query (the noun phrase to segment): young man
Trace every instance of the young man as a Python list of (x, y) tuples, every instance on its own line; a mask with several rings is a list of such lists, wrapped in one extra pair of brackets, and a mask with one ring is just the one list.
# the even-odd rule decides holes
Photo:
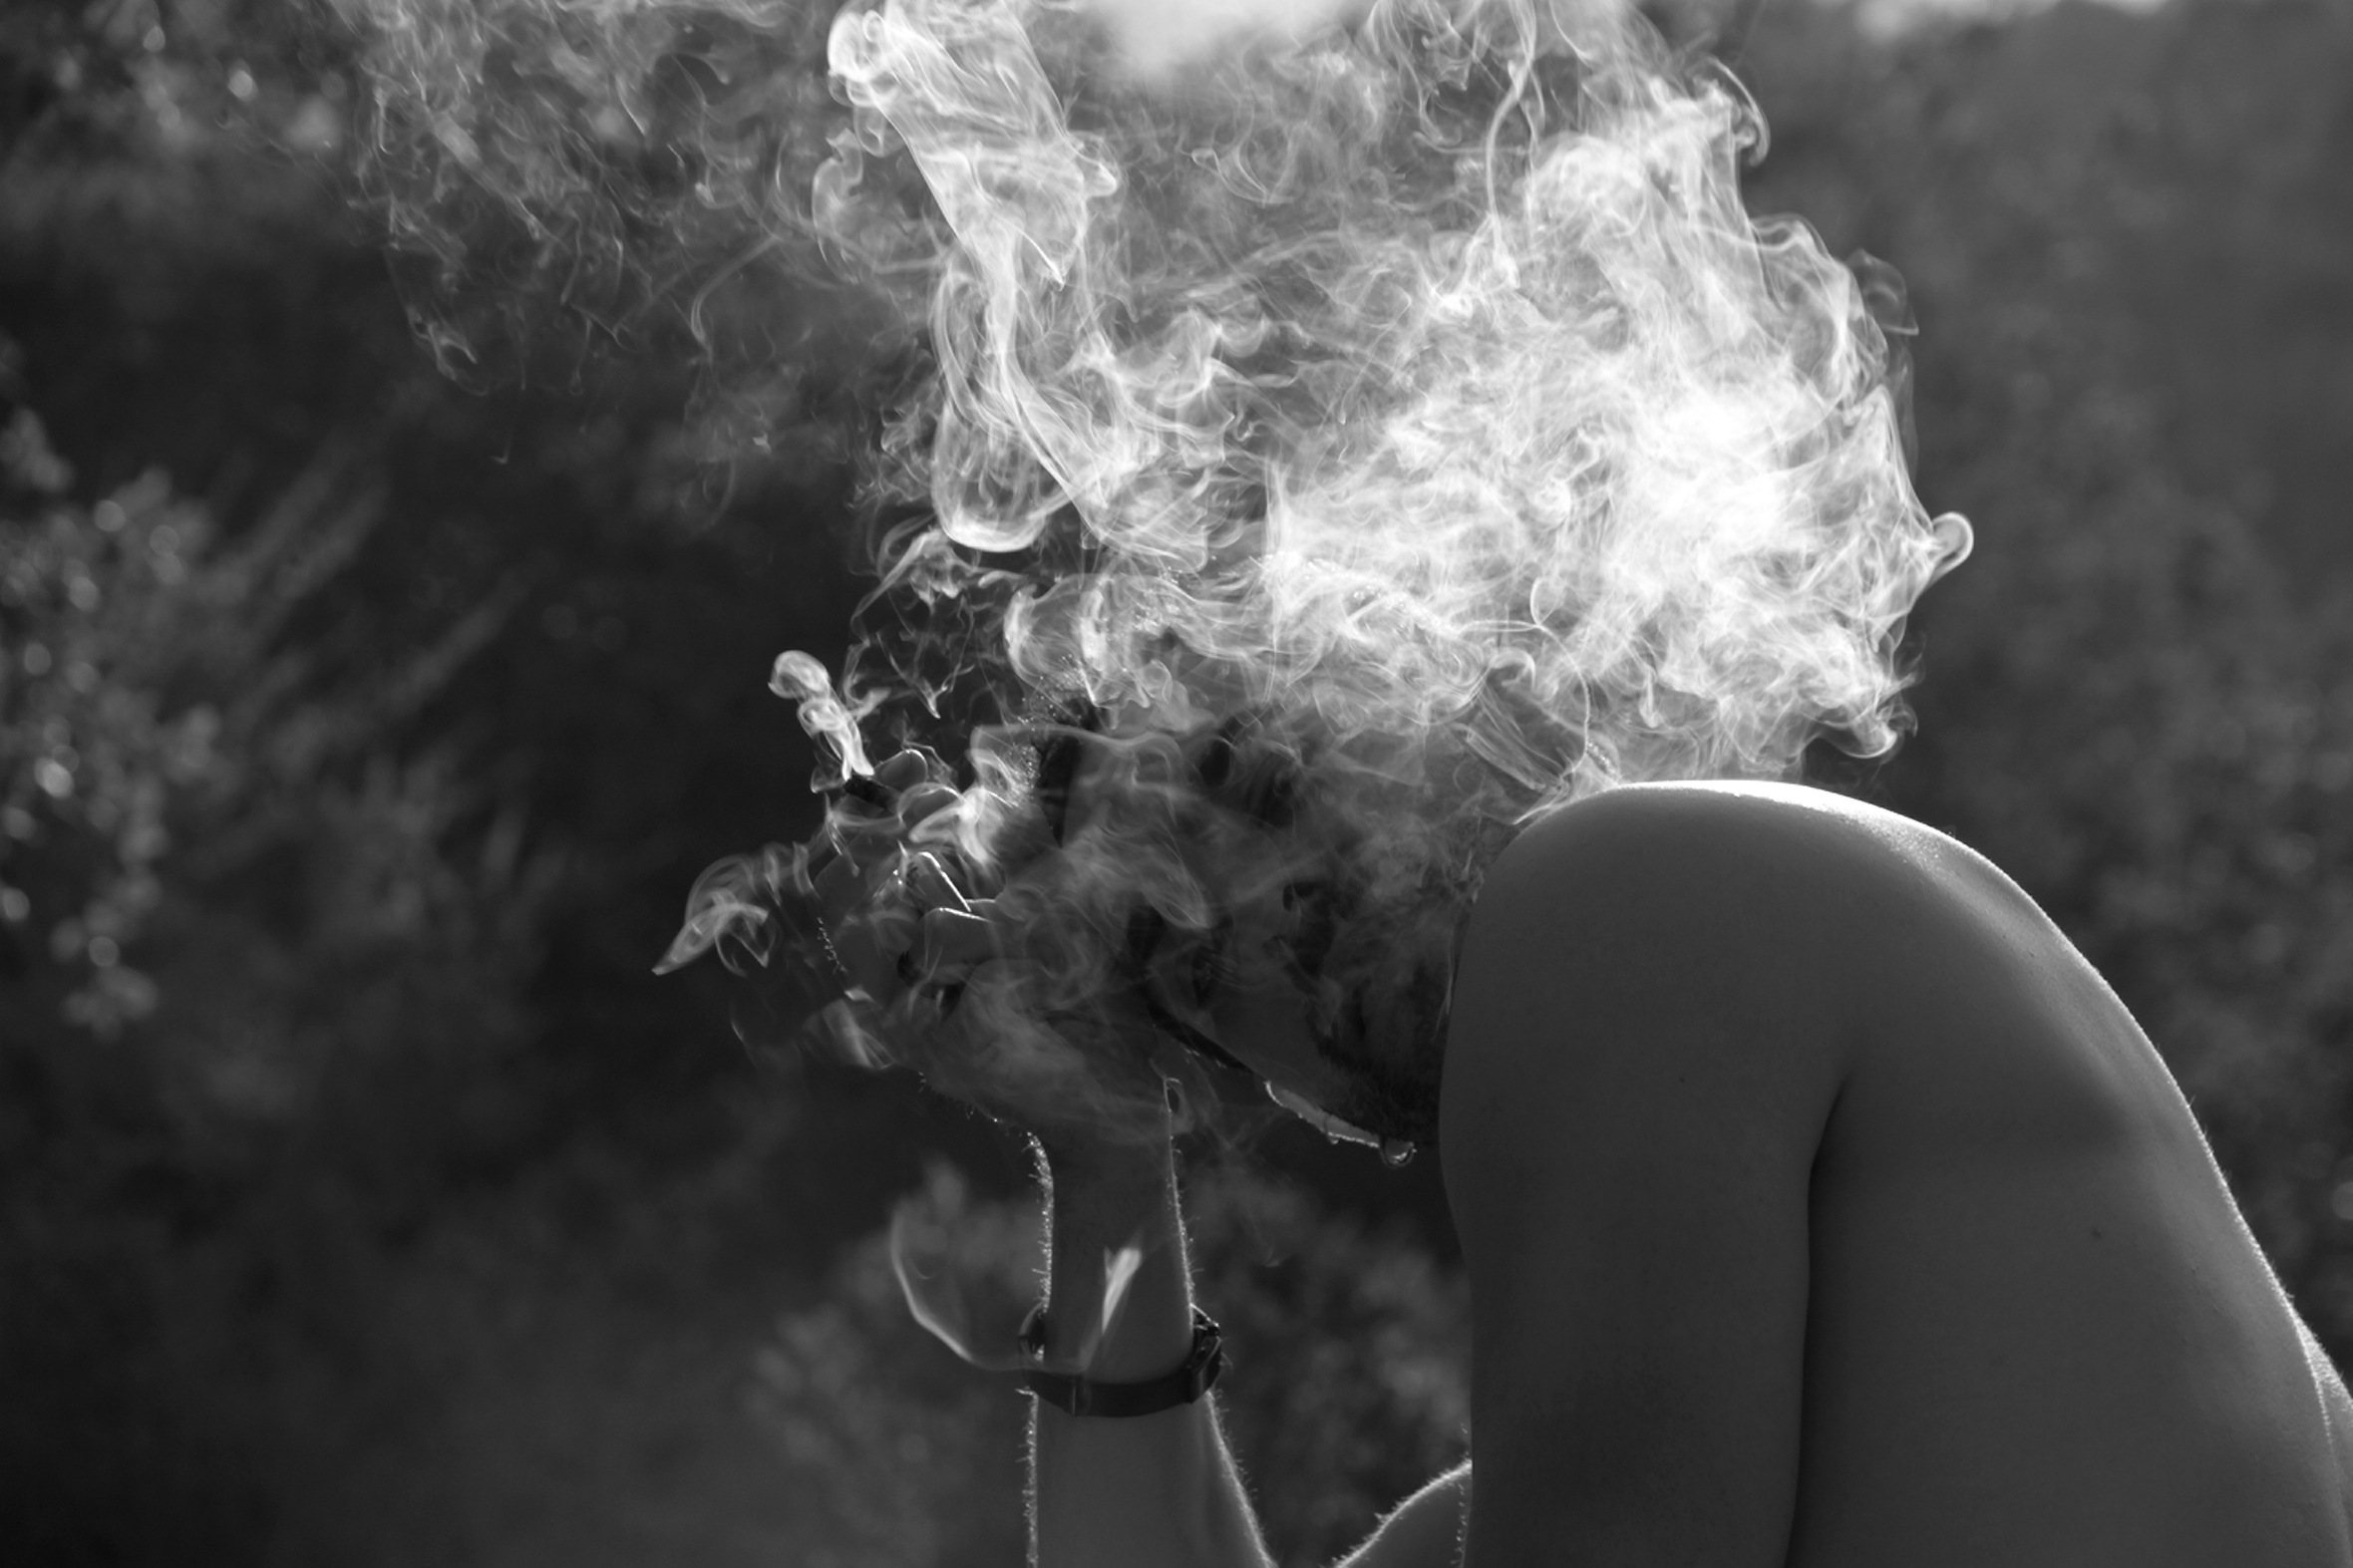
[[(1567, 807), (1526, 831), (1492, 868), (1464, 940), (1444, 1065), (1441, 1151), (1475, 1302), (1473, 1459), (1404, 1503), (1348, 1562), (1352, 1568), (1687, 1565), (1740, 1568), (2312, 1568), (2353, 1563), (2353, 1404), (2255, 1248), (2178, 1088), (2119, 1000), (2022, 890), (1971, 850), (1907, 820), (1816, 790), (1751, 784), (1622, 786)], [(1240, 1568), (1268, 1561), (1209, 1397), (1143, 1414), (1074, 1416), (1041, 1401), (1034, 1445), (1034, 1549), (1044, 1568)], [(1053, 1256), (1047, 1355), (1075, 1355), (1086, 1315), (1054, 1307), (1101, 1300), (1105, 1252), (1141, 1239), (1144, 1262), (1086, 1376), (1097, 1386), (1155, 1382), (1184, 1360), (1196, 1337), (1169, 1154), (1067, 1137), (1051, 1147)], [(1351, 1087), (1316, 1045), (1297, 996), (1272, 989), (1217, 998), (1190, 1022), (1277, 1087), (1314, 1103), (1345, 1103)]]

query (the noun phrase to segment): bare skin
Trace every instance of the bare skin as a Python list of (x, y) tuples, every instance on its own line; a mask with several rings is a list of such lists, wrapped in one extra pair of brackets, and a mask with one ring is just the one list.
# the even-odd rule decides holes
[(2327, 1402), (2344, 1403), (2240, 1220), (2181, 1094), (2124, 1007), (2036, 907), (1980, 856), (1905, 820), (1807, 790), (1715, 787), (1633, 789), (1591, 800), (1534, 830), (1496, 873), (1469, 936), (1444, 1098), (1446, 1169), (1475, 1287), (1477, 1485), (1468, 1562), (1866, 1565), (2336, 1565), (2350, 1561), (2345, 1467), (2332, 1447)]
[[(2032, 902), (1983, 858), (1917, 824), (1814, 790), (1758, 785), (1651, 785), (1595, 796), (1530, 829), (1494, 868), (1464, 945), (1445, 1075), (1442, 1151), (1474, 1298), (1474, 1465), (1432, 1482), (1348, 1560), (1351, 1567), (1672, 1564), (1797, 1568), (2343, 1568), (2353, 1557), (2353, 1402), (2289, 1306), (2244, 1226), (2176, 1085), (2121, 1003)], [(1207, 1403), (1134, 1420), (1039, 1415), (1034, 1451), (1036, 1558), (1042, 1565), (1258, 1565), (1268, 1560)], [(1093, 1375), (1115, 1381), (1155, 1376), (1183, 1356), (1190, 1291), (1166, 1151), (1095, 1147), (1052, 1137), (1055, 1303), (1095, 1299), (1105, 1249), (1141, 1239), (1148, 1259)], [(1269, 1080), (1313, 1098), (1333, 1088), (1288, 997), (1228, 997), (1202, 1022)]]

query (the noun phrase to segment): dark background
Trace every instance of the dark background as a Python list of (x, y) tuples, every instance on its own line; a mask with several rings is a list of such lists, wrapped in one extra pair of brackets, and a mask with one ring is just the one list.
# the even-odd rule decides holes
[[(12, 1561), (48, 1563), (1015, 1563), (1019, 1402), (907, 1325), (875, 1235), (909, 1191), (997, 1267), (1020, 1268), (1022, 1160), (1008, 1136), (898, 1081), (745, 1055), (719, 974), (651, 975), (695, 873), (713, 857), (809, 829), (808, 749), (763, 678), (784, 646), (837, 655), (850, 601), (847, 470), (821, 451), (719, 470), (697, 456), (675, 333), (472, 392), (443, 379), (416, 341), (351, 172), (358, 76), (327, 15), (255, 0), (16, 0), (0, 12), (0, 1536)], [(2331, 1349), (2353, 1353), (2353, 685), (2345, 678), (2353, 564), (2353, 11), (2317, 0), (2183, 0), (2145, 17), (2072, 4), (2011, 22), (1867, 37), (1847, 14), (1774, 0), (1741, 62), (1776, 133), (1752, 200), (1895, 262), (1914, 288), (1922, 496), (1974, 519), (1980, 547), (1916, 620), (1919, 733), (1892, 763), (1824, 777), (1959, 835), (2019, 877), (2107, 972), (2181, 1075), (2266, 1250)], [(1234, 1338), (1237, 1438), (1288, 1560), (1332, 1553), (1462, 1443), (1461, 1289), (1433, 1168), (1394, 1172), (1291, 1130), (1197, 1160), (1205, 1293)]]

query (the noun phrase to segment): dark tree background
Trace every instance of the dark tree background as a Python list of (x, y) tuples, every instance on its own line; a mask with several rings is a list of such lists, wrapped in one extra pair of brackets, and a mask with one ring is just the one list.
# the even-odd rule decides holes
[[(902, 1193), (1007, 1270), (1026, 1246), (1019, 1152), (1006, 1136), (896, 1081), (746, 1059), (717, 975), (650, 976), (694, 873), (715, 855), (809, 828), (806, 746), (762, 681), (779, 648), (838, 649), (848, 604), (845, 470), (818, 455), (713, 469), (686, 421), (697, 391), (671, 331), (470, 392), (443, 379), (419, 344), (349, 174), (358, 78), (330, 14), (263, 0), (18, 0), (0, 11), (0, 1541), (35, 1563), (1017, 1562), (1019, 1401), (925, 1341), (897, 1306), (874, 1232)], [(1915, 291), (1922, 494), (1975, 520), (1981, 548), (1918, 618), (1920, 735), (1890, 764), (1823, 776), (1957, 833), (2021, 878), (2109, 974), (2183, 1076), (2267, 1249), (2331, 1347), (2353, 1352), (2353, 684), (2346, 680), (2353, 560), (2353, 12), (2324, 0), (2184, 0), (2147, 17), (2070, 4), (2014, 23), (1870, 38), (1845, 13), (1788, 0), (1756, 25), (1742, 63), (1776, 130), (1753, 199), (1897, 263)], [(1202, 1152), (1197, 1207), (1210, 1295), (1242, 1350), (1230, 1398), (1242, 1447), (1290, 1560), (1328, 1555), (1462, 1443), (1461, 1286), (1432, 1169), (1393, 1173), (1280, 1130), (1246, 1158)]]

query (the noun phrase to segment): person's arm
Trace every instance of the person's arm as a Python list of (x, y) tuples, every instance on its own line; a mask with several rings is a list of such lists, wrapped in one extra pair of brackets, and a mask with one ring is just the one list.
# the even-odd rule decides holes
[[(1032, 1563), (1044, 1568), (1270, 1568), (1270, 1557), (1218, 1424), (1212, 1396), (1147, 1416), (1072, 1416), (1040, 1401), (1032, 1417), (1030, 1507)], [(1083, 1376), (1108, 1385), (1153, 1381), (1181, 1365), (1193, 1345), (1190, 1281), (1167, 1128), (1149, 1149), (1107, 1141), (1085, 1127), (1038, 1127), (1049, 1196), (1050, 1261), (1045, 1356), (1059, 1372), (1086, 1358)], [(894, 883), (880, 913), (904, 918), (848, 920), (873, 893), (873, 874), (896, 863), (885, 852), (864, 860), (843, 854), (819, 877), (824, 919), (839, 962), (874, 997), (890, 998), (905, 978), (910, 942), (919, 970), (933, 982), (970, 982), (1002, 955), (987, 922), (957, 895), (952, 908), (924, 886)], [(1450, 1568), (1457, 1556), (1464, 1471), (1458, 1470), (1408, 1499), (1348, 1561), (1348, 1568)], [(1107, 1333), (1090, 1345), (1102, 1314), (1107, 1259), (1133, 1246), (1142, 1257)], [(879, 783), (897, 789), (920, 770), (895, 758), (879, 772)], [(1020, 1122), (1027, 1107), (969, 1095), (982, 1108)], [(1056, 857), (1043, 855), (1028, 874), (1054, 874)]]
[(1783, 875), (1701, 804), (1694, 820), (1676, 799), (1629, 791), (1584, 802), (1526, 833), (1491, 874), (1465, 940), (1446, 1067), (1441, 1152), (1473, 1287), (1475, 1486), (1471, 1501), (1465, 1568), (1667, 1562), (1762, 1568), (1785, 1560), (1795, 1512), (1809, 1285), (1809, 1165), (1837, 1091), (1840, 1032), (1822, 997)]
[[(1032, 1560), (1040, 1568), (1266, 1568), (1272, 1563), (1217, 1421), (1213, 1394), (1190, 1406), (1138, 1417), (1074, 1417), (1040, 1402), (1032, 1429)], [(1191, 1342), (1189, 1279), (1171, 1163), (1166, 1153), (1132, 1153), (1050, 1158), (1052, 1263), (1047, 1317), (1049, 1358), (1069, 1359), (1102, 1296), (1105, 1255), (1133, 1244), (1145, 1257), (1088, 1375), (1101, 1382), (1153, 1380), (1182, 1362)], [(1467, 1464), (1431, 1482), (1389, 1515), (1340, 1568), (1455, 1568), (1471, 1471)]]
[[(1074, 1417), (1039, 1401), (1032, 1428), (1032, 1560), (1040, 1568), (1265, 1568), (1270, 1563), (1244, 1490), (1217, 1424), (1212, 1396), (1150, 1416)], [(1157, 1151), (1105, 1150), (1082, 1156), (1049, 1156), (1051, 1264), (1047, 1319), (1047, 1356), (1058, 1363), (1075, 1357), (1103, 1299), (1105, 1256), (1133, 1244), (1144, 1258), (1086, 1374), (1092, 1381), (1118, 1383), (1157, 1379), (1183, 1362), (1192, 1341), (1190, 1285), (1171, 1159), (1165, 1146)]]

